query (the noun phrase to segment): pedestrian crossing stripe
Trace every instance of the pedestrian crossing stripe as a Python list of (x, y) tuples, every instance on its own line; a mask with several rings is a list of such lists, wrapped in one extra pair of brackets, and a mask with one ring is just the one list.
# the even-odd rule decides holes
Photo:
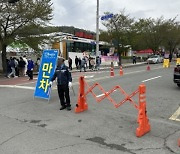
[(177, 110), (169, 119), (175, 121), (179, 121), (180, 123), (180, 119), (177, 118), (180, 116), (180, 106)]

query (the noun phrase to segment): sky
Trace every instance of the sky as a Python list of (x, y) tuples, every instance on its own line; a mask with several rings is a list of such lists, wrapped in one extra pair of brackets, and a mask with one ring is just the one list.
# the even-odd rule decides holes
[[(148, 17), (157, 18), (163, 16), (167, 19), (176, 17), (177, 15), (177, 20), (180, 21), (180, 9), (179, 11), (180, 4), (180, 0), (100, 0), (100, 16), (101, 16), (106, 12), (111, 12), (115, 14), (119, 12), (124, 9), (125, 9), (126, 14), (128, 14), (132, 17), (137, 18), (135, 19), (142, 18), (150, 18)], [(78, 28), (82, 28), (88, 30), (95, 31), (96, 29), (96, 10), (97, 0), (52, 0), (53, 4), (53, 10), (54, 17), (52, 21), (51, 20), (52, 25), (59, 26), (73, 26)], [(100, 29), (105, 29), (105, 28), (100, 21)]]

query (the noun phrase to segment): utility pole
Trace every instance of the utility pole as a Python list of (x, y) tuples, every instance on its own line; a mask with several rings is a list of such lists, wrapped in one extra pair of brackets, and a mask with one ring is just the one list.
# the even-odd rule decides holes
[(97, 8), (96, 21), (96, 56), (99, 56), (99, 0), (97, 0)]

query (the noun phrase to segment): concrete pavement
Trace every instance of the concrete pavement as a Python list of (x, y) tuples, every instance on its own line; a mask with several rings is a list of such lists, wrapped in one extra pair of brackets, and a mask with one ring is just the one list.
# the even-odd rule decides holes
[[(76, 114), (72, 111), (59, 111), (59, 107), (60, 107), (55, 85), (54, 85), (50, 102), (39, 99), (33, 99), (33, 90), (26, 87), (35, 87), (35, 81), (30, 83), (26, 82), (20, 83), (16, 81), (5, 86), (0, 83), (0, 119), (1, 123), (0, 132), (0, 153), (10, 154), (15, 153), (21, 154), (38, 153), (57, 154), (55, 153), (70, 154), (68, 153), (87, 154), (95, 153), (102, 154), (116, 153), (129, 154), (144, 154), (159, 153), (163, 154), (180, 153), (180, 149), (177, 145), (177, 140), (180, 136), (180, 122), (168, 119), (178, 110), (180, 103), (179, 88), (174, 84), (172, 79), (173, 67), (164, 70), (161, 65), (151, 65), (151, 71), (146, 71), (146, 66), (142, 66), (127, 68), (124, 69), (124, 77), (119, 77), (119, 70), (115, 70), (115, 77), (110, 79), (108, 70), (103, 70), (99, 72), (73, 73), (73, 82), (76, 95), (75, 97), (70, 90), (72, 106), (74, 107), (77, 101), (78, 85), (78, 79), (80, 75), (84, 75), (88, 77), (86, 79), (90, 85), (98, 81), (107, 91), (116, 85), (121, 85), (124, 90), (129, 94), (138, 88), (139, 84), (143, 82), (147, 85), (147, 110), (151, 125), (151, 132), (140, 138), (135, 137), (135, 131), (138, 126), (137, 122), (137, 110), (128, 102), (116, 110), (108, 100), (105, 100), (99, 104), (96, 103), (94, 98), (89, 94), (87, 97), (87, 102), (89, 106), (89, 110), (83, 113)], [(121, 101), (124, 97), (117, 92), (111, 95), (117, 101)], [(99, 95), (103, 94), (99, 90), (95, 89), (95, 93)], [(137, 102), (137, 96), (133, 99)]]

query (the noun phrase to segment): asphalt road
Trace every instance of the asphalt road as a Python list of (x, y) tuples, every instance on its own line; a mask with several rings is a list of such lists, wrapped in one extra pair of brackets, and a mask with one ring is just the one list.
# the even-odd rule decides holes
[[(180, 138), (180, 112), (178, 109), (180, 105), (180, 89), (173, 82), (173, 67), (164, 69), (161, 64), (156, 65), (151, 65), (151, 71), (146, 71), (146, 66), (141, 66), (124, 69), (124, 75), (120, 78), (118, 69), (115, 69), (115, 77), (111, 79), (109, 70), (105, 70), (96, 72), (78, 73), (73, 73), (73, 86), (76, 94), (74, 97), (72, 90), (70, 91), (72, 108), (74, 108), (77, 102), (77, 98), (79, 86), (78, 82), (79, 76), (86, 75), (86, 81), (91, 85), (97, 82), (101, 84), (106, 91), (111, 90), (114, 86), (119, 85), (129, 94), (136, 90), (141, 83), (145, 83), (147, 90), (146, 96), (147, 98), (147, 113), (150, 120), (151, 128), (151, 132), (140, 138), (136, 137), (135, 131), (138, 126), (137, 121), (137, 110), (128, 102), (117, 109), (106, 99), (99, 104), (90, 93), (87, 97), (88, 111), (82, 113), (76, 114), (72, 111), (59, 111), (60, 107), (55, 84), (54, 83), (50, 102), (40, 99), (33, 99), (33, 94), (36, 81), (27, 82), (27, 78), (15, 79), (4, 79), (0, 80), (0, 120), (1, 124), (0, 129), (0, 153), (6, 154), (30, 154), (34, 153), (41, 154), (77, 154), (110, 154), (149, 154), (153, 153), (168, 154), (174, 153), (179, 154), (180, 150), (177, 143), (178, 138)], [(125, 97), (117, 91), (111, 95), (113, 99), (119, 102)], [(94, 89), (95, 94), (101, 97), (102, 93), (98, 89)], [(138, 103), (138, 98), (134, 96), (134, 100)]]

